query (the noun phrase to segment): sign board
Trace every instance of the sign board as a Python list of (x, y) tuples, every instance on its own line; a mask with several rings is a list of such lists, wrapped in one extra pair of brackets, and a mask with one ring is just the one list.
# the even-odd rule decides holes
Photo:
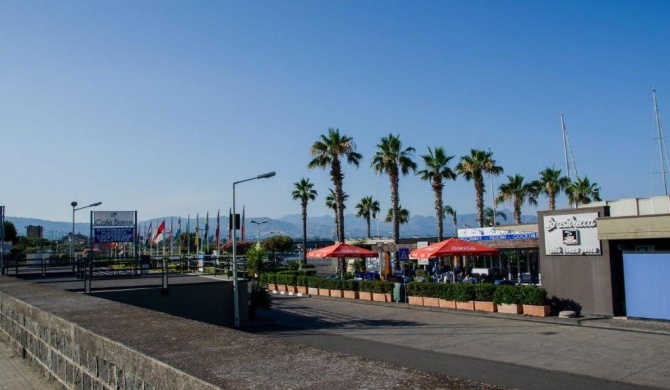
[(428, 242), (426, 241), (419, 241), (421, 242), (417, 242), (417, 249), (420, 249), (428, 246)]
[(484, 227), (482, 228), (474, 228), (458, 229), (458, 237), (465, 241), (492, 241), (505, 240), (528, 239), (532, 239), (539, 238), (539, 232), (528, 232), (511, 230), (494, 227)]
[(93, 221), (92, 225), (94, 229), (101, 227), (135, 227), (135, 211), (93, 211)]
[(545, 255), (601, 255), (601, 248), (600, 241), (597, 234), (597, 224), (598, 212), (588, 213), (561, 215), (544, 216), (544, 233)]
[(13, 248), (13, 244), (11, 241), (1, 242), (0, 240), (0, 252), (4, 254), (9, 254), (12, 248)]
[(93, 229), (93, 242), (98, 243), (127, 242), (133, 242), (135, 227), (121, 227), (119, 228), (101, 228)]
[(409, 256), (409, 248), (400, 248), (399, 250), (398, 248), (398, 253), (397, 257), (398, 261), (407, 261), (410, 259)]

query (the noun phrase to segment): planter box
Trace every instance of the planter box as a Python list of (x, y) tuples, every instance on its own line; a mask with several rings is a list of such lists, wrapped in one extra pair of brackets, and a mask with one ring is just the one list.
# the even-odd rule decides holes
[(307, 294), (308, 292), (308, 288), (305, 286), (296, 286), (297, 293)]
[(385, 296), (386, 302), (393, 302), (393, 298), (391, 293), (385, 293)]
[(296, 286), (291, 286), (287, 285), (286, 287), (286, 291), (289, 292), (295, 293), (296, 291)]
[(331, 289), (330, 292), (330, 296), (333, 297), (343, 297), (343, 290), (335, 290)]
[(323, 289), (319, 288), (318, 291), (318, 295), (321, 296), (330, 296), (330, 289)]
[(499, 313), (516, 314), (521, 314), (522, 312), (522, 305), (520, 304), (497, 304), (497, 309)]
[(386, 302), (386, 294), (382, 293), (372, 293), (372, 299), (373, 301), (382, 302)]
[(344, 290), (343, 293), (343, 297), (346, 298), (353, 299), (357, 299), (358, 297), (358, 291), (354, 291)]
[(280, 291), (287, 291), (287, 289), (286, 285), (278, 284), (277, 286), (277, 290)]
[(417, 296), (408, 296), (409, 304), (412, 305), (423, 305), (423, 297)]
[(313, 295), (318, 295), (318, 288), (314, 287), (308, 287), (308, 294)]
[(372, 294), (371, 292), (367, 292), (359, 291), (358, 294), (358, 299), (370, 301), (372, 300)]
[(465, 302), (456, 302), (456, 307), (457, 309), (466, 310), (470, 310), (474, 311), (474, 301), (469, 301)]
[(431, 297), (423, 297), (423, 305), (426, 306), (435, 307), (439, 307), (439, 298)]
[(493, 302), (480, 301), (476, 301), (474, 302), (475, 306), (475, 310), (479, 311), (488, 312), (496, 312), (496, 304)]
[(523, 307), (523, 314), (532, 316), (545, 317), (550, 315), (550, 305), (537, 306), (533, 305), (522, 305)]
[(442, 299), (439, 299), (439, 307), (442, 308), (456, 309), (456, 302)]
[(268, 290), (271, 291), (277, 291), (277, 285), (275, 284), (268, 284)]

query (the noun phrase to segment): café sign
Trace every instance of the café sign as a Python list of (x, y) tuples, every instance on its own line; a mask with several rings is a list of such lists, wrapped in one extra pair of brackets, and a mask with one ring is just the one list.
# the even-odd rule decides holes
[(544, 233), (545, 255), (601, 255), (601, 246), (597, 234), (597, 224), (598, 212), (577, 214), (544, 216)]

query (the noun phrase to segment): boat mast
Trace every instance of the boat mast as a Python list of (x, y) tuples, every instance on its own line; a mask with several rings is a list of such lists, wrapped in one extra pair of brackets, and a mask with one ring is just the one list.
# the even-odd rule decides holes
[(656, 92), (655, 88), (652, 88), (652, 92), (654, 104), (655, 117), (656, 121), (657, 130), (657, 134), (659, 145), (660, 158), (662, 179), (663, 181), (664, 193), (667, 197), (668, 191), (666, 179), (666, 163), (667, 157), (665, 152), (665, 147), (661, 124), (660, 119), (657, 102)]
[[(570, 145), (566, 127), (564, 123), (564, 119), (563, 114), (560, 114), (561, 125), (562, 131), (564, 151), (565, 162), (566, 166), (566, 172), (567, 178), (571, 180), (570, 167), (570, 162), (572, 162), (572, 167), (574, 170), (576, 179), (579, 179), (579, 177), (573, 154)], [(569, 153), (570, 159), (567, 158)]]

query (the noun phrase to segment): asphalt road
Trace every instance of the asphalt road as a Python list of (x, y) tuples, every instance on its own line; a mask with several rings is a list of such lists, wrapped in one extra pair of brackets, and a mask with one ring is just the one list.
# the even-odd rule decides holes
[(670, 336), (581, 327), (558, 324), (463, 314), (455, 312), (418, 310), (404, 305), (377, 305), (358, 303), (342, 299), (301, 298), (273, 296), (273, 309), (261, 311), (260, 316), (268, 321), (268, 325), (256, 328), (254, 332), (280, 338), (297, 344), (311, 346), (326, 350), (354, 355), (428, 372), (458, 377), (488, 384), (521, 389), (610, 389), (617, 390), (661, 388), (670, 388)]

